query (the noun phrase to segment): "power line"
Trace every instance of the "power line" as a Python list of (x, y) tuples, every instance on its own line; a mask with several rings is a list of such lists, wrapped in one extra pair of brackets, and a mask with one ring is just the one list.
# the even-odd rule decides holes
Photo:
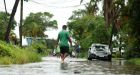
[(47, 6), (48, 7), (61, 8), (66, 8), (77, 7), (82, 6), (87, 4), (82, 4), (70, 6), (55, 6), (49, 5), (42, 3), (32, 0), (29, 0), (32, 2), (37, 4), (42, 5), (46, 7)]
[[(60, 4), (66, 4), (64, 3), (74, 2), (76, 0), (70, 0), (72, 1), (68, 1), (59, 3)], [(53, 4), (59, 4), (57, 2), (52, 2), (54, 3), (50, 3)]]
[[(0, 7), (2, 9), (1, 12), (2, 10), (5, 11), (5, 8), (4, 7)], [(6, 9), (9, 10), (13, 10), (11, 9)]]
[[(68, 1), (59, 3), (60, 4), (66, 4), (64, 3), (74, 2), (76, 0), (70, 0), (72, 1)], [(34, 0), (29, 0), (34, 2), (40, 4), (43, 4), (41, 3), (40, 3)], [(57, 2), (52, 2), (49, 4), (59, 4)]]

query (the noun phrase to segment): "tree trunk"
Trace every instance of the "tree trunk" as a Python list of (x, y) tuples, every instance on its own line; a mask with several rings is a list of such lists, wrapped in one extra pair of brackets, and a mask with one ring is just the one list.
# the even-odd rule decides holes
[(7, 12), (6, 1), (4, 0), (5, 11), (7, 15)]
[(21, 0), (21, 4), (20, 13), (20, 24), (19, 29), (20, 41), (20, 47), (22, 47), (22, 30), (23, 18), (23, 0)]
[(8, 11), (7, 13), (7, 10), (6, 1), (4, 0), (4, 4), (5, 10), (6, 13), (4, 18), (5, 20), (5, 25), (9, 24), (7, 22)]
[(112, 40), (115, 27), (115, 23), (113, 21), (112, 23), (113, 27), (112, 25), (111, 35), (110, 38), (109, 47), (111, 51), (111, 55), (112, 53), (112, 49), (113, 51), (112, 44)]
[(121, 53), (122, 47), (122, 38), (120, 36), (119, 47), (119, 52), (120, 56), (118, 57), (122, 57), (122, 51)]
[(104, 4), (103, 7), (105, 20), (106, 25), (108, 26), (112, 23), (111, 20), (112, 22), (112, 17), (111, 10), (112, 0), (104, 0)]
[(5, 40), (8, 44), (10, 42), (9, 37), (9, 36), (11, 29), (11, 25), (13, 24), (11, 24), (13, 20), (18, 6), (19, 0), (16, 0), (11, 14), (10, 19), (8, 23), (7, 30), (5, 36)]

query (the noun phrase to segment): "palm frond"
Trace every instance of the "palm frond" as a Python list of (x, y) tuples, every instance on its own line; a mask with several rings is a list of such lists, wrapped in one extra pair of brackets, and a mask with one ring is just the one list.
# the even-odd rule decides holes
[(80, 5), (83, 1), (84, 0), (81, 0), (80, 3)]

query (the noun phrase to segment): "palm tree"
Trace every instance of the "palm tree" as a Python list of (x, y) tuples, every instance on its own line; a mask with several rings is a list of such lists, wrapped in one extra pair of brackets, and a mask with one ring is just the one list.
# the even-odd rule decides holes
[(81, 9), (77, 10), (73, 11), (72, 17), (71, 15), (69, 19), (70, 20), (75, 20), (80, 18), (86, 15), (86, 10), (79, 10)]
[[(88, 15), (89, 14), (95, 15), (97, 12), (98, 8), (97, 3), (101, 1), (102, 0), (90, 0), (90, 1), (86, 6), (86, 10)], [(81, 0), (80, 4), (81, 3), (84, 1), (82, 0)]]
[(19, 0), (15, 0), (15, 3), (11, 14), (10, 19), (8, 23), (7, 30), (5, 36), (5, 41), (9, 43), (10, 41), (9, 40), (9, 36), (11, 29), (12, 25), (11, 27), (12, 23), (12, 22), (14, 18), (16, 12), (19, 2)]
[(5, 11), (7, 15), (7, 12), (6, 1), (4, 0)]
[(50, 21), (50, 19), (51, 19), (53, 15), (47, 12), (42, 13), (40, 12), (36, 13), (30, 13), (30, 14), (25, 20), (23, 26), (23, 31), (22, 29), (23, 36), (30, 37), (44, 37), (45, 36), (44, 33), (45, 32), (47, 27), (49, 27), (56, 28), (57, 24), (57, 21), (56, 20)]

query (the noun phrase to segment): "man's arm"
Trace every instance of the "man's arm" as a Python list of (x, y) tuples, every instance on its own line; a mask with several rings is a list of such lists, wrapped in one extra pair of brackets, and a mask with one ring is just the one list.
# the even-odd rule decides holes
[(59, 42), (59, 35), (58, 33), (57, 42), (57, 46)]
[(67, 34), (68, 40), (70, 44), (70, 46), (72, 46), (72, 40), (70, 35), (68, 31)]
[(69, 38), (70, 46), (72, 46), (72, 41), (70, 37)]

